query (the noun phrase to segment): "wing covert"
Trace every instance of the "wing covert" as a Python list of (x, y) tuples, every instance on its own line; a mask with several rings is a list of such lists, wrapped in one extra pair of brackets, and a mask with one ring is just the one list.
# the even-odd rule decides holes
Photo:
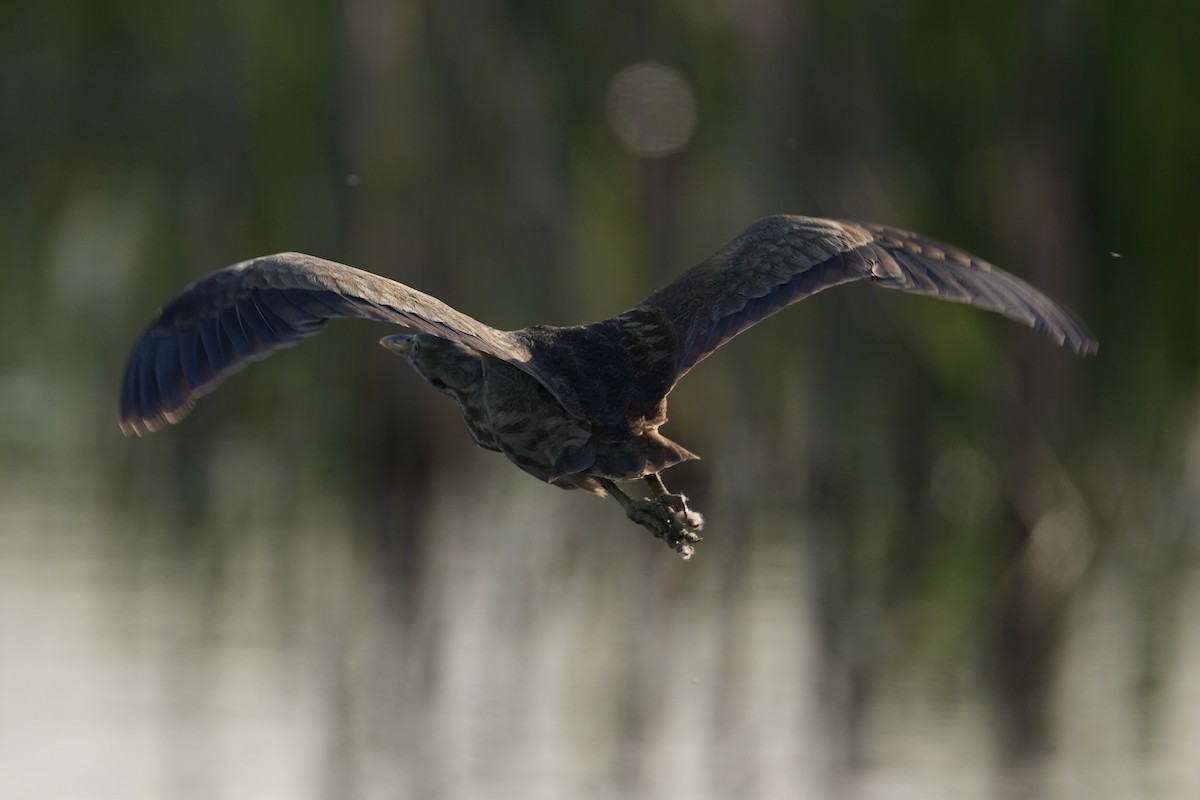
[(737, 334), (792, 303), (839, 284), (868, 278), (883, 287), (965, 303), (999, 313), (1044, 333), (1064, 347), (1081, 354), (1095, 353), (1099, 343), (1077, 316), (1029, 284), (956, 247), (906, 231), (885, 226), (794, 216), (773, 216), (756, 222), (706, 260), (638, 305), (660, 309), (673, 321), (678, 337), (677, 372), (679, 376)]
[(489, 327), (426, 294), (389, 279), (331, 261), (297, 253), (283, 253), (249, 260), (207, 275), (189, 286), (162, 309), (133, 346), (126, 365), (121, 388), (119, 422), (124, 433), (142, 435), (184, 418), (200, 397), (216, 388), (224, 378), (253, 362), (320, 332), (332, 318), (362, 318), (402, 325), (456, 341), (520, 366), (529, 358), (524, 345), (509, 334)]

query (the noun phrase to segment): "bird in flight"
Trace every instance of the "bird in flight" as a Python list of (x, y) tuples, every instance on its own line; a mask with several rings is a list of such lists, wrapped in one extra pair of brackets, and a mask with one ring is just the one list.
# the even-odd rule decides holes
[[(786, 306), (835, 285), (866, 279), (878, 286), (965, 303), (999, 313), (1043, 333), (1078, 355), (1095, 353), (1099, 342), (1075, 315), (1027, 283), (956, 247), (889, 226), (794, 216), (770, 216), (751, 225), (708, 258), (632, 308), (606, 320), (574, 327), (533, 326), (513, 331), (496, 330), (423, 293), (388, 278), (304, 254), (284, 253), (249, 260), (209, 274), (187, 287), (159, 312), (132, 348), (122, 380), (118, 421), (125, 435), (144, 435), (181, 420), (203, 396), (240, 368), (321, 331), (330, 319), (352, 317), (391, 323), (416, 332), (383, 336), (381, 346), (404, 357), (423, 379), (456, 401), (472, 438), (480, 447), (501, 452), (525, 472), (556, 486), (615, 498), (627, 515), (686, 558), (692, 555), (704, 521), (683, 495), (669, 492), (660, 477), (664, 470), (697, 456), (663, 435), (668, 393), (689, 370), (731, 338)], [(616, 482), (645, 480), (649, 497), (627, 494)]]

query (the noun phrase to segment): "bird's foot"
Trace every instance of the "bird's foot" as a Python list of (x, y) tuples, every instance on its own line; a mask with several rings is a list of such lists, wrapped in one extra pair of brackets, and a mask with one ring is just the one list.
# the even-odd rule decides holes
[(695, 546), (702, 538), (699, 533), (704, 523), (702, 514), (689, 509), (685, 495), (669, 493), (656, 473), (645, 477), (655, 497), (635, 499), (624, 492), (610, 479), (598, 478), (599, 485), (620, 504), (630, 519), (648, 529), (657, 538), (662, 540), (685, 559), (690, 559), (695, 550)]
[(695, 546), (702, 538), (698, 533), (703, 527), (703, 515), (687, 507), (687, 499), (683, 494), (667, 494), (633, 501), (626, 509), (627, 517), (646, 528), (657, 538), (662, 540), (686, 560), (694, 553)]

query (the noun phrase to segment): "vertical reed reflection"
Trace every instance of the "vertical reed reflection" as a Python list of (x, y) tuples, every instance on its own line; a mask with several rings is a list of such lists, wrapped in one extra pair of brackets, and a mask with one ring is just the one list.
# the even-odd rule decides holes
[[(575, 797), (1164, 797), (1200, 795), (1200, 631), (1193, 616), (1200, 465), (1196, 384), (1198, 126), (1192, 114), (1199, 6), (1156, 17), (1111, 2), (1059, 8), (756, 2), (670, 6), (549, 4), (517, 11), (471, 0), (424, 4), (349, 2), (162, 9), (9, 3), (0, 17), (0, 527), (0, 797), (176, 798)], [(502, 327), (586, 321), (629, 306), (758, 216), (778, 211), (880, 219), (961, 242), (1078, 306), (1105, 342), (1099, 359), (1076, 362), (1023, 330), (961, 310), (849, 288), (821, 296), (749, 333), (688, 376), (672, 399), (671, 435), (705, 457), (672, 472), (708, 515), (708, 539), (685, 565), (602, 501), (541, 486), (470, 443), (451, 406), (373, 344), (381, 329), (348, 323), (238, 375), (181, 426), (140, 441), (122, 441), (113, 420), (117, 378), (126, 348), (157, 305), (202, 272), (258, 253), (302, 249), (394, 276)], [(671, 77), (677, 112), (638, 106), (635, 123), (675, 126), (670, 144), (639, 128), (630, 151), (605, 114), (614, 78), (647, 63)]]

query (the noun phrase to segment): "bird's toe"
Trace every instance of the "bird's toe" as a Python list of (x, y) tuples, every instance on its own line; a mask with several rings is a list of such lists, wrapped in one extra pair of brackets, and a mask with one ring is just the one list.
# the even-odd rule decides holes
[(702, 529), (704, 524), (703, 515), (689, 508), (687, 504), (687, 497), (681, 494), (665, 494), (658, 497), (656, 501), (662, 504), (686, 534), (695, 537), (693, 541), (699, 541), (698, 531)]
[(703, 516), (687, 507), (686, 499), (683, 495), (665, 494), (652, 499), (645, 499), (638, 502), (630, 515), (633, 520), (650, 530), (655, 537), (661, 539), (685, 559), (689, 559), (694, 552), (695, 546), (702, 538), (699, 533), (703, 526)]

